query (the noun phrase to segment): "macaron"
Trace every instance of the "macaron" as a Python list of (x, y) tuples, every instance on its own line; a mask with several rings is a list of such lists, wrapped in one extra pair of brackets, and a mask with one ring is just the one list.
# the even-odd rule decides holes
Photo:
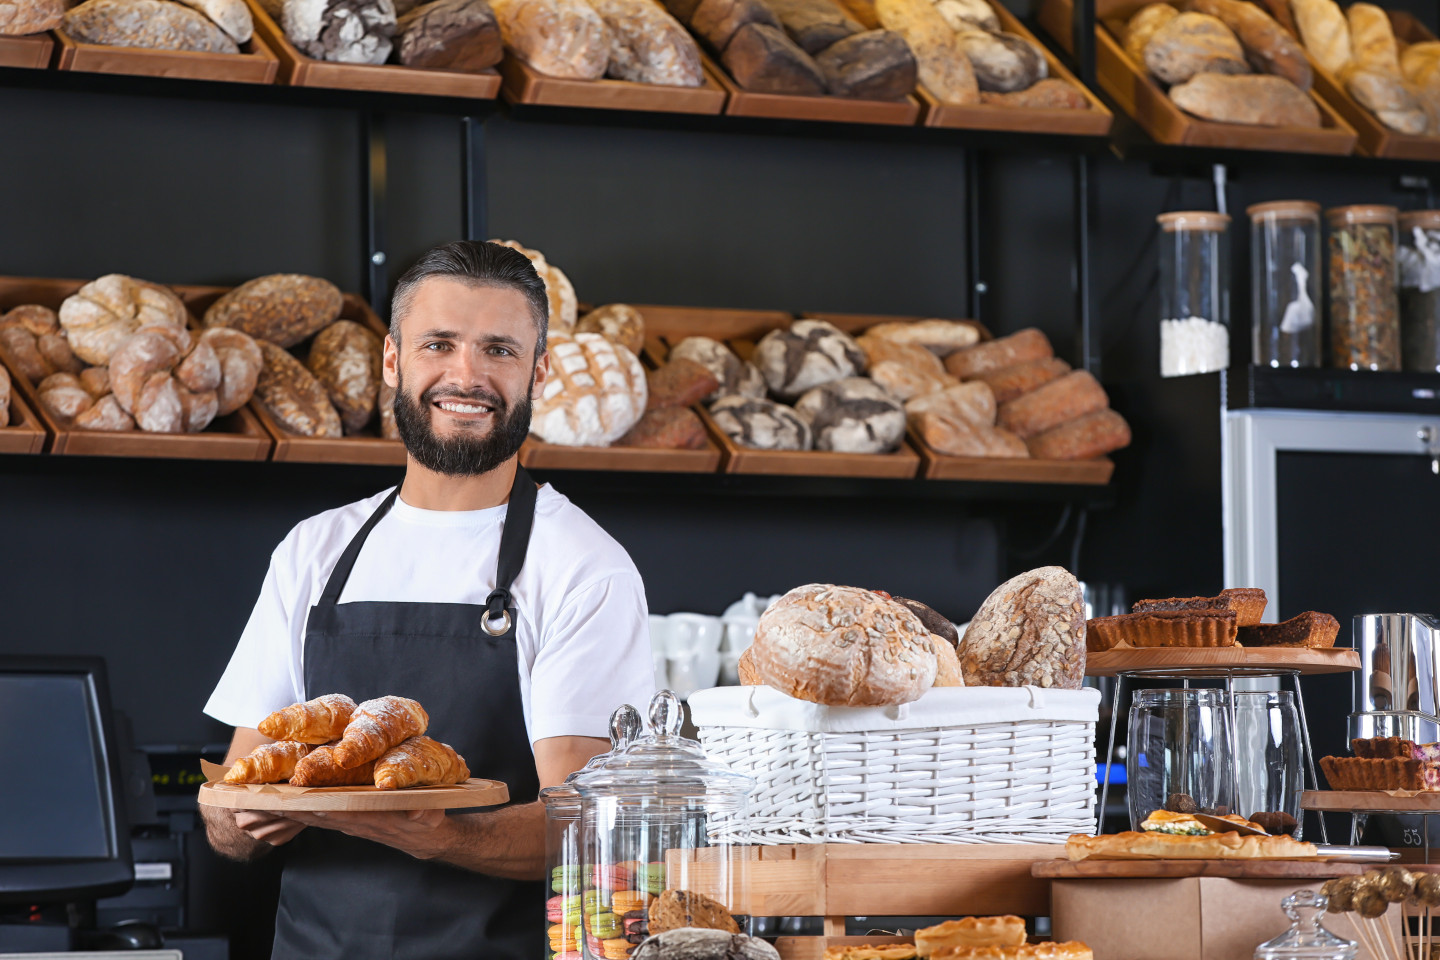
[(625, 960), (632, 946), (626, 939), (605, 939), (602, 944), (605, 960)]
[(622, 932), (620, 919), (613, 913), (606, 912), (594, 915), (588, 919), (588, 929), (591, 935), (601, 940), (613, 939), (618, 937)]
[(563, 953), (556, 953), (550, 960), (582, 960), (582, 955), (577, 948)]
[(583, 893), (582, 910), (587, 915), (592, 915), (606, 911), (609, 904), (609, 898), (606, 892), (602, 890), (588, 890)]
[(646, 894), (633, 890), (618, 890), (612, 896), (612, 910), (617, 914), (624, 914), (632, 911), (645, 909), (646, 901)]
[(635, 888), (643, 892), (654, 895), (658, 895), (665, 890), (665, 863), (657, 862), (658, 863), (641, 864), (636, 875)]
[(562, 894), (548, 899), (546, 905), (547, 919), (554, 924), (560, 922), (566, 914), (579, 913), (582, 905), (582, 898), (579, 894), (569, 895)]

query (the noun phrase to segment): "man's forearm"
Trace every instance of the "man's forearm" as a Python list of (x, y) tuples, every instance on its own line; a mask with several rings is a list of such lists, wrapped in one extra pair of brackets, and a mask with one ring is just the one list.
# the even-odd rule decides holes
[(531, 880), (542, 878), (544, 873), (544, 804), (534, 803), (510, 806), (493, 812), (456, 815), (447, 818), (451, 836), (436, 859), (470, 870), (508, 879)]
[(264, 856), (274, 849), (270, 844), (257, 840), (238, 827), (230, 810), (200, 805), (199, 809), (206, 826), (207, 837), (212, 848), (223, 857), (239, 861), (252, 861)]

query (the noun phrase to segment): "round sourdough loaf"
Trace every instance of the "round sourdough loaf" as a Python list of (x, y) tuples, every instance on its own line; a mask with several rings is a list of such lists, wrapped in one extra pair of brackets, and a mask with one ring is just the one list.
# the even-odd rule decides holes
[(759, 371), (753, 364), (743, 361), (724, 343), (707, 337), (694, 336), (684, 338), (671, 349), (668, 360), (672, 363), (681, 359), (687, 359), (700, 364), (712, 373), (719, 382), (719, 386), (703, 400), (709, 404), (725, 396), (734, 395), (752, 398), (764, 398), (766, 390), (765, 382)]
[(337, 319), (343, 307), (343, 296), (335, 285), (321, 278), (295, 274), (276, 274), (255, 278), (224, 294), (207, 309), (203, 320), (207, 327), (225, 327), (237, 329), (258, 340), (265, 340), (285, 348), (299, 344)]
[(888, 453), (898, 448), (905, 433), (906, 415), (903, 406), (872, 380), (862, 377), (851, 377), (822, 385), (805, 393), (795, 404), (796, 413), (810, 425), (815, 449), (834, 452), (872, 454)]
[[(549, 303), (549, 327), (551, 332), (571, 333), (577, 324), (578, 304), (572, 283), (560, 268), (549, 262), (541, 251), (525, 247), (514, 240), (491, 240), (490, 242), (515, 249), (530, 259), (537, 273), (545, 284)], [(594, 17), (603, 31), (604, 25), (597, 15), (587, 9), (587, 13)], [(497, 16), (501, 17), (502, 32), (505, 28), (504, 16), (496, 9)]]
[(793, 589), (762, 614), (750, 652), (755, 675), (765, 684), (798, 699), (836, 706), (877, 706), (899, 704), (916, 700), (936, 681), (937, 661), (931, 634), (909, 609), (867, 589), (827, 584), (811, 584)]
[(101, 365), (109, 363), (112, 354), (127, 338), (142, 326), (167, 325), (184, 328), (188, 318), (187, 311), (178, 296), (162, 286), (115, 273), (93, 280), (61, 304), (59, 318), (74, 354), (87, 363)]
[(1082, 591), (1076, 578), (1062, 567), (1050, 566), (1027, 571), (1003, 583), (983, 602), (961, 639), (959, 652), (965, 681), (967, 686), (1036, 686), (1077, 690), (1083, 683), (1086, 651), (1086, 626)]
[(644, 347), (645, 327), (643, 315), (632, 306), (621, 303), (602, 305), (579, 319), (575, 328), (577, 332), (591, 332), (600, 334), (613, 342), (624, 346), (638, 356)]
[(541, 398), (535, 402), (531, 431), (546, 442), (571, 446), (607, 446), (632, 428), (644, 412), (648, 396), (648, 386), (644, 371), (634, 353), (596, 333), (577, 333), (572, 337), (561, 334), (551, 335), (549, 343), (550, 373)]
[(774, 330), (764, 336), (756, 346), (754, 360), (771, 392), (782, 398), (793, 399), (813, 388), (829, 382), (859, 375), (866, 370), (866, 356), (854, 339), (825, 320), (801, 319), (784, 329)]

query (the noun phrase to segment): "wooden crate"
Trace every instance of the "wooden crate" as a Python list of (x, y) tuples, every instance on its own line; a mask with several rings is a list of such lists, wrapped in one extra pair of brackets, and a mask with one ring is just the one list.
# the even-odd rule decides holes
[[(273, 441), (274, 447), (271, 459), (277, 461), (379, 465), (404, 465), (406, 461), (405, 449), (400, 441), (381, 437), (377, 434), (355, 435), (336, 438), (302, 436), (290, 432), (280, 425), (259, 402), (252, 400), (247, 408)], [(361, 324), (383, 339), (388, 330), (361, 297), (346, 293), (343, 298), (340, 318)], [(195, 316), (203, 317), (205, 310), (231, 288), (188, 286), (175, 288)]]
[(8, 424), (0, 428), (0, 453), (15, 454), (37, 454), (43, 451), (48, 435), (42, 422), (26, 400), (15, 380), (20, 379), (19, 375), (11, 371), (12, 384), (9, 405)]
[(271, 47), (257, 29), (251, 40), (241, 46), (241, 54), (207, 53), (101, 45), (77, 41), (58, 28), (54, 33), (59, 45), (57, 69), (73, 71), (242, 83), (270, 84), (275, 81), (279, 62)]
[(916, 123), (921, 113), (921, 103), (912, 95), (896, 101), (866, 100), (836, 96), (804, 96), (751, 92), (739, 86), (719, 63), (707, 62), (715, 78), (727, 93), (726, 115), (841, 123), (911, 126)]
[[(1141, 65), (1134, 62), (1124, 51), (1119, 39), (1127, 17), (1146, 4), (1144, 0), (1097, 0), (1096, 51), (1097, 77), (1102, 89), (1124, 109), (1151, 137), (1160, 143), (1200, 147), (1341, 155), (1349, 155), (1356, 145), (1356, 132), (1315, 90), (1309, 91), (1321, 113), (1322, 128), (1278, 128), (1205, 121), (1182, 112)], [(1073, 50), (1072, 0), (1043, 0), (1037, 16), (1041, 24), (1065, 50)]]
[[(269, 457), (272, 441), (257, 419), (245, 408), (215, 420), (203, 432), (194, 434), (157, 434), (137, 430), (124, 432), (88, 431), (61, 424), (40, 401), (36, 387), (15, 372), (15, 364), (0, 346), (0, 358), (11, 371), (13, 388), (20, 394), (52, 438), (49, 452), (53, 454), (188, 459), (263, 461)], [(88, 281), (76, 280), (0, 277), (0, 313), (22, 304), (39, 304), (57, 310), (63, 301)]]
[(256, 0), (247, 0), (255, 22), (255, 30), (274, 50), (279, 60), (279, 81), (287, 85), (477, 99), (493, 99), (498, 95), (502, 81), (499, 73), (493, 69), (480, 72), (470, 72), (414, 67), (392, 64), (375, 65), (338, 63), (314, 59), (300, 52), (286, 37), (283, 30)]
[(44, 69), (48, 67), (54, 50), (54, 42), (49, 33), (41, 33), (24, 36), (0, 36), (0, 67), (9, 68)]
[(723, 111), (728, 95), (710, 69), (705, 69), (705, 85), (696, 88), (651, 84), (609, 79), (583, 80), (552, 77), (541, 73), (519, 58), (507, 53), (500, 65), (505, 99), (515, 103), (553, 106), (669, 113), (717, 115)]
[[(723, 472), (774, 475), (886, 478), (914, 478), (920, 467), (919, 455), (903, 441), (900, 449), (890, 454), (853, 454), (811, 450), (807, 451), (756, 450), (737, 445), (714, 421), (706, 409), (696, 408), (723, 456)], [(787, 312), (650, 306), (636, 306), (645, 319), (647, 341), (646, 354), (653, 364), (664, 363), (671, 344), (693, 334), (727, 342), (742, 359), (748, 359), (757, 340), (767, 332), (793, 323), (793, 316)]]
[(1098, 97), (1086, 87), (1002, 4), (991, 3), (1004, 30), (1024, 37), (1043, 53), (1048, 67), (1048, 76), (1066, 80), (1082, 92), (1090, 103), (1090, 110), (1019, 108), (984, 105), (960, 105), (940, 101), (917, 84), (917, 95), (923, 105), (923, 126), (978, 129), (1041, 134), (1059, 134), (1102, 137), (1108, 135), (1113, 122), (1113, 115)]

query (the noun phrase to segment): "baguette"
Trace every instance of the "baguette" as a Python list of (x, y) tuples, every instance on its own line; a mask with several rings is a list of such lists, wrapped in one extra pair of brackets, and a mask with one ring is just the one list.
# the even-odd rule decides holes
[(1299, 859), (1316, 857), (1319, 851), (1313, 844), (1297, 841), (1287, 835), (1275, 836), (1243, 836), (1237, 833), (1214, 834), (1206, 836), (1190, 836), (1148, 832), (1127, 831), (1118, 834), (1097, 836), (1073, 835), (1066, 842), (1066, 854), (1071, 861), (1094, 860), (1179, 859)]

